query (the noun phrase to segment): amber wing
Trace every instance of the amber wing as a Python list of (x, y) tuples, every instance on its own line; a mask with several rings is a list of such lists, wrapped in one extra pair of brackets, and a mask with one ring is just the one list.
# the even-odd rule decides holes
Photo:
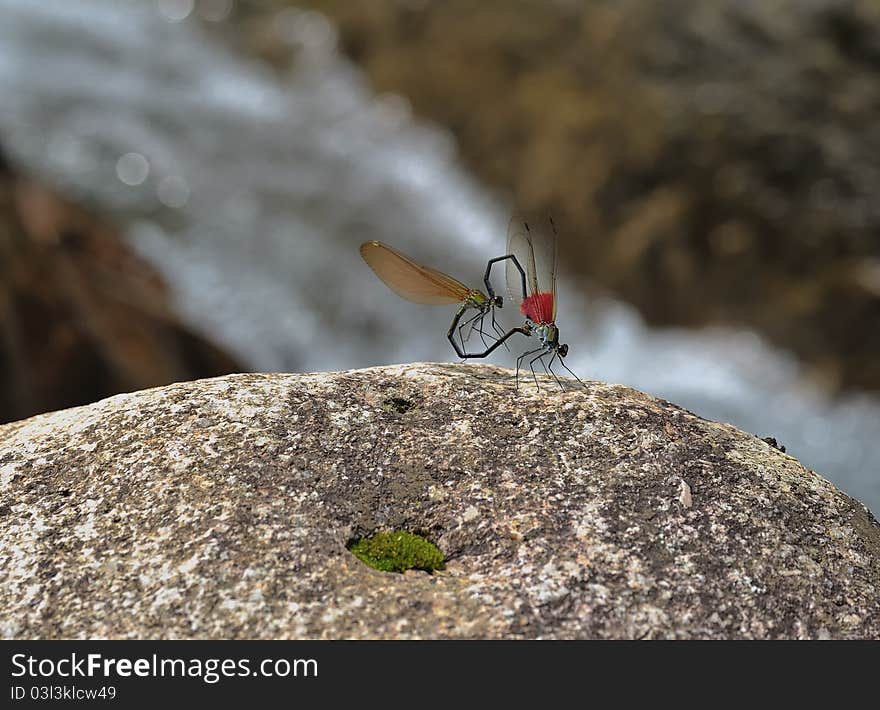
[(376, 274), (390, 289), (403, 298), (416, 303), (434, 305), (460, 303), (465, 301), (470, 297), (471, 289), (452, 277), (437, 270), (419, 264), (400, 252), (385, 244), (377, 241), (370, 241), (361, 245), (360, 251), (363, 258)]

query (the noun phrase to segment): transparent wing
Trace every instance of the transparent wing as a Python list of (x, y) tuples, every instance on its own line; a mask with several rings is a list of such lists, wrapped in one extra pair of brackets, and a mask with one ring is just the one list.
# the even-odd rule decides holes
[(520, 312), (535, 322), (555, 323), (556, 297), (556, 233), (550, 222), (551, 230), (538, 232), (532, 224), (515, 215), (511, 220), (508, 230), (508, 253), (514, 255), (526, 273), (527, 294), (524, 300), (522, 292), (522, 280), (519, 271), (511, 261), (507, 262), (506, 270), (509, 299), (520, 306)]
[(555, 225), (552, 218), (548, 217), (551, 233), (545, 237), (547, 244), (548, 256), (550, 267), (549, 277), (550, 285), (550, 291), (552, 295), (552, 319), (555, 324), (557, 307), (558, 303), (556, 287), (557, 281), (557, 268), (558, 262), (557, 237), (558, 237)]
[(512, 260), (506, 260), (505, 270), (508, 298), (509, 302), (520, 308), (524, 300), (531, 293), (535, 292), (536, 285), (535, 260), (531, 242), (525, 227), (526, 222), (516, 214), (511, 219), (508, 226), (506, 254), (514, 255), (526, 275), (526, 294), (523, 293), (523, 285), (522, 274)]
[(471, 289), (452, 277), (437, 270), (419, 264), (395, 249), (378, 241), (370, 241), (362, 244), (360, 250), (362, 257), (375, 273), (390, 289), (403, 298), (419, 304), (435, 305), (461, 303), (469, 298)]

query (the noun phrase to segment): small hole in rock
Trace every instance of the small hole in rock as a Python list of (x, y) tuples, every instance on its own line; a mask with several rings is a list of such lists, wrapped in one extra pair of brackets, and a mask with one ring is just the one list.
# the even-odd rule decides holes
[(396, 397), (391, 397), (384, 400), (383, 404), (387, 410), (399, 413), (406, 413), (415, 407), (415, 404), (411, 401), (404, 398)]
[(431, 573), (444, 567), (444, 556), (437, 546), (425, 537), (401, 530), (388, 532), (380, 532), (368, 538), (362, 538), (351, 541), (347, 546), (350, 552), (365, 564), (381, 571), (401, 573), (408, 570), (421, 570)]

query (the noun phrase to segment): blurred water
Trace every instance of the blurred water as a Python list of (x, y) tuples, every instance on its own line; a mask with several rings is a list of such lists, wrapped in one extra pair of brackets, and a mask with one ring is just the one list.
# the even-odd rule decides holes
[[(453, 143), (443, 131), (414, 122), (404, 99), (371, 95), (357, 71), (336, 52), (333, 28), (317, 15), (291, 10), (278, 20), (299, 58), (287, 79), (229, 52), (206, 37), (192, 17), (178, 21), (190, 4), (135, 0), (0, 0), (0, 139), (15, 157), (77, 197), (125, 220), (133, 245), (165, 273), (184, 317), (257, 370), (330, 370), (393, 362), (455, 359), (444, 337), (450, 309), (414, 306), (389, 293), (359, 259), (357, 245), (377, 237), (477, 285), (486, 259), (502, 252), (510, 206), (474, 182), (456, 163)], [(628, 384), (762, 436), (775, 436), (792, 454), (880, 512), (880, 399), (860, 395), (832, 401), (805, 383), (796, 363), (751, 333), (717, 329), (700, 332), (648, 329), (630, 308), (615, 302), (584, 303), (581, 292), (562, 280), (558, 321), (572, 350), (567, 363), (583, 376)]]

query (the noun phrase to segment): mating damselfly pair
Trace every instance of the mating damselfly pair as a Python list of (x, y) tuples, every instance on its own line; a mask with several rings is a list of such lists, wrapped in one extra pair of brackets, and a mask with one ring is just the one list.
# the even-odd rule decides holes
[[(583, 384), (564, 362), (569, 346), (559, 343), (559, 331), (556, 325), (556, 230), (551, 218), (549, 234), (533, 232), (528, 222), (515, 218), (510, 221), (506, 254), (488, 260), (484, 277), (486, 292), (471, 288), (445, 273), (420, 264), (390, 246), (378, 241), (365, 242), (360, 249), (362, 257), (384, 283), (399, 296), (416, 303), (430, 305), (459, 304), (446, 336), (461, 359), (485, 358), (502, 345), (509, 349), (508, 341), (516, 334), (537, 338), (539, 345), (524, 352), (517, 357), (516, 378), (517, 389), (519, 384), (519, 369), (527, 361), (535, 382), (539, 386), (535, 366), (538, 362), (563, 390), (564, 385), (552, 368), (557, 360), (579, 383)], [(496, 293), (491, 281), (493, 266), (504, 261), (508, 296), (519, 308), (523, 323), (506, 331), (497, 322), (495, 310), (503, 308), (504, 298)], [(468, 349), (473, 333), (478, 333), (483, 348), (475, 351)], [(491, 333), (484, 330), (487, 317), (490, 323)]]

